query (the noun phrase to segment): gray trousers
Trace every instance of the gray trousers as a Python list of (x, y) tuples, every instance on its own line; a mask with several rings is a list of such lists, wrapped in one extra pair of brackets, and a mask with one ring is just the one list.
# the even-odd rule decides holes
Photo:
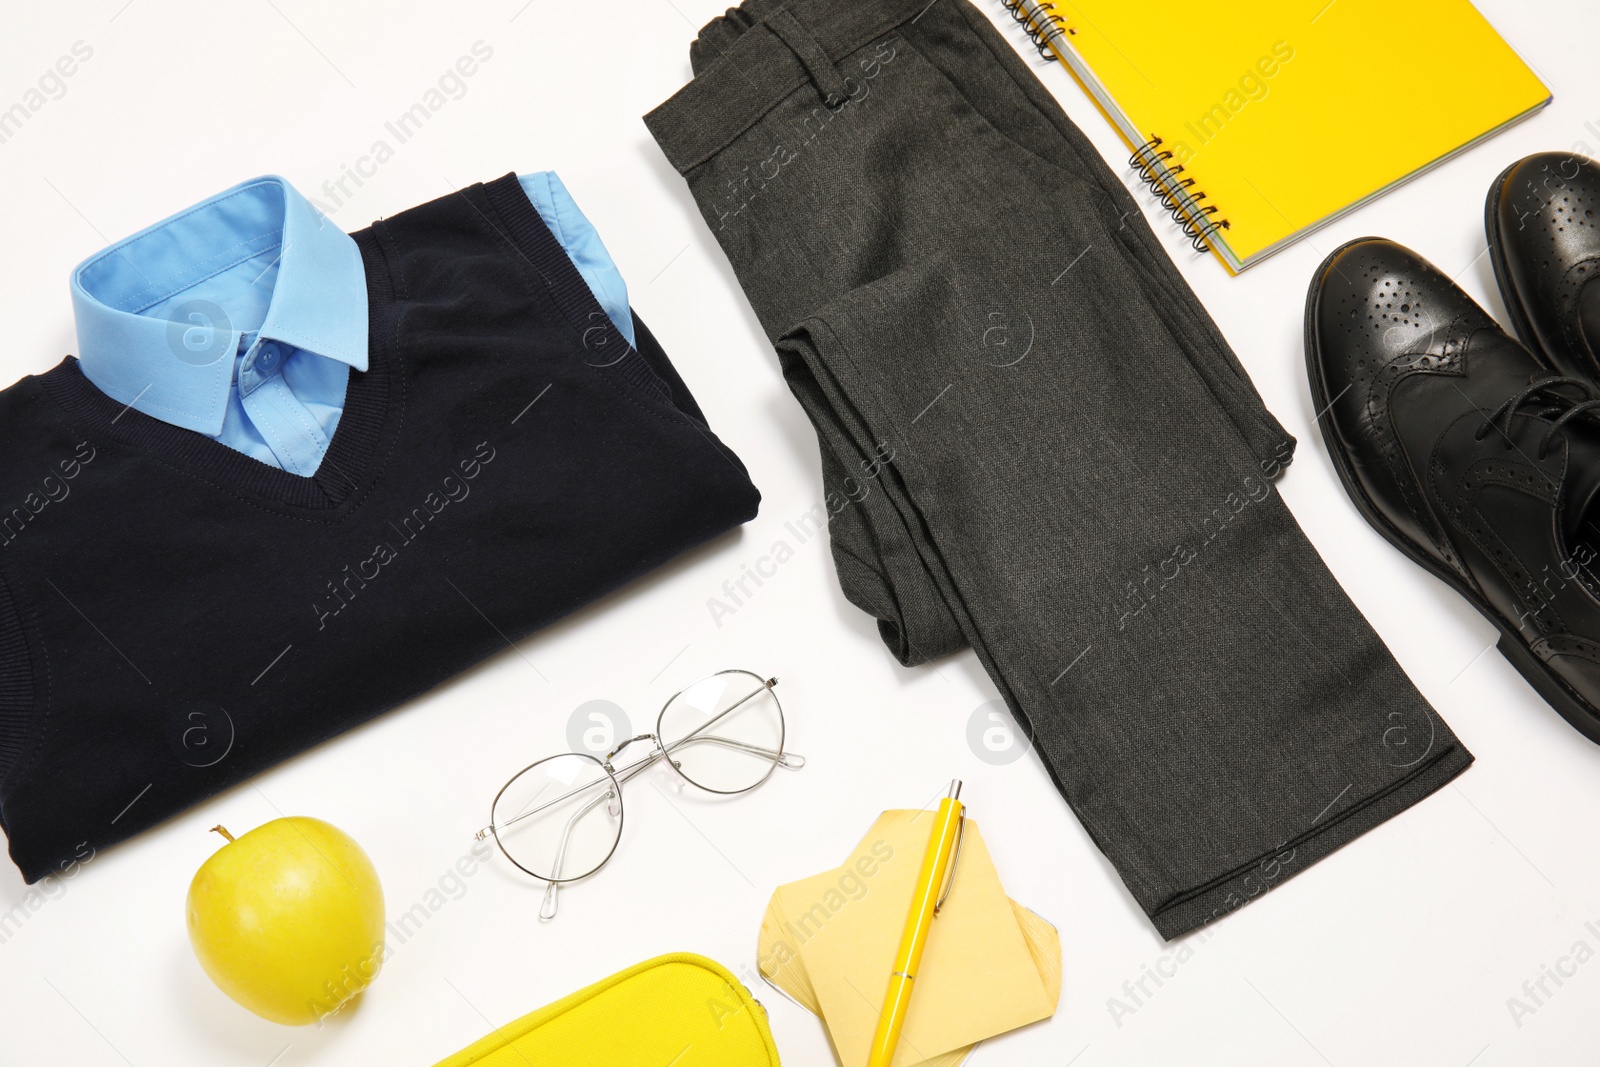
[(704, 28), (690, 50), (695, 79), (645, 119), (718, 237), (820, 439), (826, 489), (856, 501), (831, 515), (830, 536), (839, 579), (849, 600), (877, 618), (884, 641), (908, 666), (971, 645), (1065, 798), (1163, 936), (1177, 937), (1235, 909), (1444, 785), (1473, 759), (1421, 697), (1322, 563), (1272, 486), (1295, 444), (1265, 407), (1227, 344), (1158, 244), (1131, 196), (1000, 35), (963, 0), (750, 0)]

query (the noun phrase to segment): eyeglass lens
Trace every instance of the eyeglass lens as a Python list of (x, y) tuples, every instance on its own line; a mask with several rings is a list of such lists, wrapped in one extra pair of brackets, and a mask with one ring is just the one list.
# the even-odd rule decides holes
[(724, 671), (696, 682), (669, 701), (659, 717), (657, 732), (662, 745), (683, 777), (698, 787), (715, 793), (736, 793), (751, 789), (769, 777), (782, 754), (785, 733), (784, 720), (777, 697), (762, 677), (744, 670)]
[(597, 759), (575, 752), (537, 762), (509, 781), (495, 802), (492, 815), (496, 839), (507, 857), (527, 872), (547, 881), (572, 881), (594, 872), (611, 856), (622, 827), (621, 795), (616, 781)]

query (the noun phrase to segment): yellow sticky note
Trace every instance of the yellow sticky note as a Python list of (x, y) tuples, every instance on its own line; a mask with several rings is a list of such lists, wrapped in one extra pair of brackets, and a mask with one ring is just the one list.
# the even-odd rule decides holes
[[(865, 1064), (931, 824), (931, 813), (919, 811), (885, 812), (842, 867), (782, 887), (775, 893), (761, 936), (761, 970), (806, 1006), (822, 1014), (843, 1067)], [(1006, 897), (975, 821), (967, 819), (955, 878), (929, 941), (894, 1067), (957, 1062), (975, 1042), (1052, 1015), (1060, 990), (1059, 942), (1053, 929)]]

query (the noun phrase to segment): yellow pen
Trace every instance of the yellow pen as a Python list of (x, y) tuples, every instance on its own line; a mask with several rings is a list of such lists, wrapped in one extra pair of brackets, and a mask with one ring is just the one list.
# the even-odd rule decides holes
[(911, 906), (898, 949), (868, 1062), (868, 1067), (890, 1067), (908, 1011), (916, 976), (935, 916), (948, 892), (947, 875), (952, 877), (964, 808), (959, 798), (962, 782), (954, 779), (946, 797), (940, 802), (913, 895)]

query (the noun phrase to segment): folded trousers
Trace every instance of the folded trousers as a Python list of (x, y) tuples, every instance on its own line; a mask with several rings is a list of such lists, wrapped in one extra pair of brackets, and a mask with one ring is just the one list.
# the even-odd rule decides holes
[(1177, 937), (1238, 908), (1450, 781), (1473, 758), (1416, 690), (1334, 580), (1274, 489), (1295, 443), (1264, 406), (1230, 348), (1159, 245), (1132, 196), (989, 22), (964, 0), (751, 0), (705, 26), (690, 50), (694, 80), (645, 119), (724, 249), (820, 439), (825, 490), (852, 503), (831, 511), (829, 540), (846, 597), (877, 618), (884, 641), (907, 666), (972, 647), (1063, 795), (1163, 937)]

